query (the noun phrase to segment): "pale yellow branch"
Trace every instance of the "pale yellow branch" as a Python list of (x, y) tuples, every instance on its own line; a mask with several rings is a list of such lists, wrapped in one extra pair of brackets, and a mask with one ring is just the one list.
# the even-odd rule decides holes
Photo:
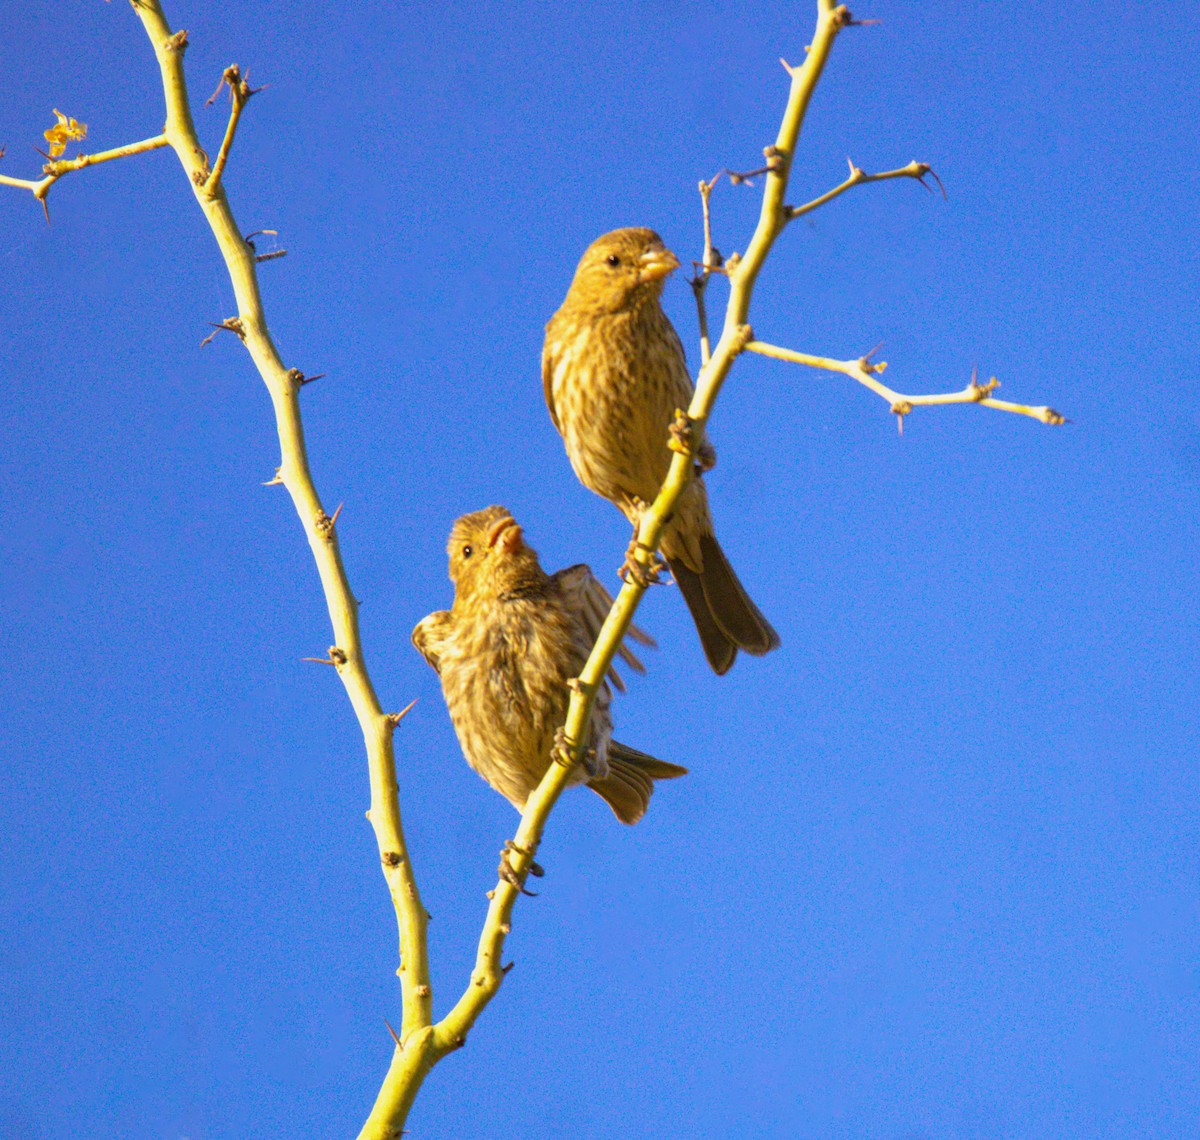
[(90, 166), (142, 153), (170, 145), (165, 133), (152, 138), (94, 154), (82, 154), (68, 160), (52, 160), (43, 165), (44, 178), (34, 181), (0, 175), (0, 185), (7, 185), (28, 190), (45, 205), (47, 195), (52, 185), (66, 174)]
[[(298, 395), (305, 379), (301, 372), (284, 366), (268, 329), (258, 286), (254, 251), (236, 224), (217, 170), (210, 171), (193, 122), (183, 68), (187, 32), (171, 32), (158, 0), (137, 0), (134, 7), (152, 44), (160, 69), (166, 104), (165, 140), (175, 151), (226, 263), (238, 307), (237, 321), (240, 336), (268, 390), (274, 409), (281, 452), (278, 480), (289, 490), (320, 575), (335, 639), (329, 658), (342, 680), (362, 730), (367, 754), (371, 793), (370, 818), (378, 846), (383, 872), (397, 916), (403, 1015), (397, 1053), (408, 1065), (426, 1053), (421, 1044), (431, 1037), (432, 1006), (426, 931), (428, 916), (421, 901), (401, 825), (392, 737), (399, 718), (384, 713), (366, 669), (358, 622), (358, 604), (348, 584), (333, 519), (324, 511), (309, 470)], [(236, 115), (225, 135), (231, 141)]]
[(757, 341), (750, 341), (744, 346), (746, 351), (814, 368), (841, 373), (854, 379), (889, 402), (890, 410), (901, 418), (909, 413), (914, 407), (970, 403), (1031, 417), (1050, 425), (1058, 425), (1066, 422), (1063, 416), (1048, 406), (1032, 407), (992, 398), (990, 394), (1000, 384), (994, 377), (987, 384), (979, 385), (975, 373), (965, 388), (958, 392), (926, 395), (908, 395), (896, 392), (877, 379), (886, 367), (886, 362), (871, 362), (867, 357), (845, 361), (811, 355)]
[(889, 171), (875, 174), (867, 174), (848, 159), (850, 174), (846, 180), (826, 193), (801, 206), (786, 206), (784, 210), (785, 218), (789, 221), (818, 209), (853, 187), (867, 183), (896, 178), (912, 178), (924, 185), (924, 178), (932, 174), (936, 178), (928, 164), (913, 161), (904, 167)]
[[(697, 428), (705, 424), (733, 362), (751, 336), (746, 321), (754, 283), (776, 236), (784, 228), (783, 200), (800, 126), (837, 34), (850, 18), (846, 7), (819, 0), (817, 29), (804, 65), (793, 70), (787, 106), (773, 150), (782, 158), (767, 174), (759, 220), (745, 257), (729, 262), (730, 293), (722, 335), (701, 373), (687, 415)], [(619, 648), (648, 584), (629, 574), (606, 619), (593, 650), (573, 689), (564, 728), (569, 754), (566, 762), (553, 763), (528, 801), (514, 841), (515, 851), (508, 859), (519, 877), (525, 874), (536, 853), (550, 812), (567, 783), (572, 765), (579, 763), (595, 696)], [(501, 954), (518, 894), (517, 888), (501, 878), (492, 895), (470, 983), (454, 1008), (434, 1028), (434, 1050), (440, 1054), (458, 1047), (503, 980)], [(636, 557), (650, 571), (662, 533), (693, 473), (694, 456), (681, 448), (673, 457), (669, 473), (655, 501), (644, 513), (639, 529)]]
[(203, 191), (206, 196), (213, 197), (220, 183), (232, 146), (238, 123), (244, 108), (252, 92), (236, 64), (226, 69), (221, 82), (229, 86), (231, 97), (231, 111), (224, 136), (211, 171), (203, 183)]

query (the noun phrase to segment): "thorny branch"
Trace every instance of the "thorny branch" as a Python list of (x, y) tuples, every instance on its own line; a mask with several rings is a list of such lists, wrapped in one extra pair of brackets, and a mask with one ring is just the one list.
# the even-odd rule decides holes
[[(731, 288), (722, 334), (699, 376), (694, 396), (686, 412), (692, 438), (699, 439), (732, 363), (752, 338), (747, 320), (754, 283), (776, 237), (786, 226), (783, 201), (801, 124), (838, 32), (851, 20), (847, 8), (819, 0), (817, 28), (804, 66), (793, 70), (787, 105), (772, 152), (776, 158), (767, 174), (759, 220), (745, 255), (724, 263)], [(594, 699), (651, 578), (661, 534), (693, 474), (696, 458), (685, 445), (675, 450), (666, 480), (653, 504), (644, 512), (631, 554), (646, 573), (628, 575), (607, 617), (592, 652), (573, 690), (556, 760), (528, 800), (508, 861), (520, 883), (534, 860), (550, 812), (565, 786), (573, 766), (579, 763)], [(500, 986), (503, 976), (501, 956), (519, 887), (501, 878), (493, 891), (470, 985), (451, 1012), (434, 1028), (436, 1049), (448, 1050), (462, 1044), (469, 1029)], [(712, 245), (706, 241), (706, 262)], [(716, 266), (702, 266), (706, 274)]]
[(215, 162), (211, 168), (194, 126), (183, 67), (188, 33), (171, 31), (158, 0), (135, 0), (134, 8), (152, 44), (160, 70), (166, 105), (166, 126), (159, 136), (109, 152), (46, 164), (43, 179), (36, 182), (2, 177), (0, 182), (31, 191), (44, 205), (48, 189), (66, 172), (168, 145), (175, 151), (227, 265), (238, 307), (237, 315), (213, 327), (232, 330), (243, 342), (268, 389), (275, 412), (282, 459), (275, 478), (291, 495), (318, 568), (336, 640), (325, 660), (341, 677), (364, 735), (371, 786), (370, 820), (375, 831), (383, 873), (391, 894), (398, 923), (403, 1014), (396, 1052), (401, 1078), (379, 1128), (366, 1127), (365, 1135), (394, 1137), (433, 1058), (428, 1048), (432, 1035), (432, 1002), (426, 939), (427, 914), (421, 900), (401, 827), (392, 736), (403, 714), (385, 714), (367, 673), (358, 626), (357, 601), (351, 592), (340, 553), (334, 516), (324, 512), (308, 464), (298, 397), (306, 378), (299, 370), (285, 368), (269, 332), (258, 286), (255, 251), (235, 222), (222, 181), (240, 117), (253, 91), (235, 65), (221, 76), (231, 93), (231, 115)]
[(810, 355), (751, 340), (745, 346), (745, 350), (766, 356), (829, 371), (839, 372), (856, 380), (889, 402), (891, 412), (898, 416), (898, 424), (902, 432), (903, 419), (914, 407), (970, 403), (1034, 418), (1048, 425), (1060, 425), (1067, 422), (1061, 414), (1047, 406), (1032, 407), (993, 398), (990, 393), (1001, 385), (993, 376), (986, 384), (979, 384), (975, 370), (967, 386), (959, 392), (927, 395), (906, 395), (893, 391), (876, 378), (887, 368), (886, 362), (871, 362), (869, 354), (856, 360), (842, 361)]
[[(81, 154), (72, 159), (51, 159), (43, 165), (43, 178), (35, 181), (0, 175), (0, 184), (30, 190), (35, 198), (42, 203), (48, 222), (49, 218), (47, 196), (51, 187), (66, 174), (90, 166), (142, 153), (170, 145), (168, 137), (165, 133), (145, 140), (91, 155)], [(1, 158), (4, 150), (0, 150)]]
[(866, 183), (898, 178), (911, 178), (930, 189), (925, 181), (925, 177), (932, 177), (937, 183), (943, 197), (946, 197), (945, 190), (937, 175), (927, 163), (912, 161), (904, 167), (889, 171), (875, 174), (868, 174), (856, 166), (851, 159), (847, 159), (850, 170), (849, 176), (840, 184), (824, 194), (801, 206), (788, 206), (784, 207), (786, 220), (791, 220), (813, 211), (831, 201), (853, 187)]

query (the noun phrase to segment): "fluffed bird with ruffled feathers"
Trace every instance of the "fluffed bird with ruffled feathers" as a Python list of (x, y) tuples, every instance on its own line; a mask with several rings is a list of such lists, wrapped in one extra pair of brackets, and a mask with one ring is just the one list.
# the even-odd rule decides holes
[[(563, 438), (573, 469), (584, 486), (617, 505), (637, 529), (644, 510), (654, 501), (667, 474), (672, 456), (666, 442), (677, 410), (688, 408), (694, 390), (679, 337), (658, 302), (666, 279), (679, 263), (652, 229), (628, 227), (600, 236), (584, 252), (565, 300), (547, 325), (543, 353), (543, 391), (553, 421)], [(688, 606), (710, 665), (718, 675), (729, 671), (740, 649), (759, 656), (779, 646), (779, 637), (746, 592), (716, 539), (702, 474), (715, 464), (715, 451), (706, 437), (696, 441), (696, 477), (691, 480), (662, 536), (661, 550)]]
[[(430, 614), (413, 629), (412, 642), (438, 674), (454, 728), (468, 764), (520, 811), (548, 768), (569, 701), (568, 682), (580, 674), (611, 605), (611, 597), (585, 564), (546, 574), (509, 511), (498, 505), (461, 517), (453, 526), (448, 544), (449, 570), (456, 592), (451, 610)], [(571, 773), (571, 784), (584, 783), (601, 796), (624, 824), (635, 824), (646, 812), (655, 781), (686, 775), (687, 769), (655, 758), (612, 740), (611, 689), (605, 682), (596, 695), (583, 762)], [(641, 662), (624, 644), (619, 655), (630, 668), (643, 673)], [(655, 644), (643, 631), (632, 625), (627, 636), (645, 645)], [(620, 691), (625, 687), (613, 669), (608, 680)]]

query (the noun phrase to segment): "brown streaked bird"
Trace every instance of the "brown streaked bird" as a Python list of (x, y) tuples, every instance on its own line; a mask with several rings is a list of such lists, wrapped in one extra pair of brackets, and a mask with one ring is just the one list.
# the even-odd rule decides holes
[[(463, 753), (471, 767), (520, 811), (550, 765), (557, 732), (565, 721), (569, 697), (568, 681), (580, 674), (611, 605), (611, 598), (586, 565), (577, 565), (547, 576), (507, 508), (494, 506), (462, 517), (453, 526), (448, 545), (450, 576), (456, 588), (452, 609), (429, 614), (412, 632), (413, 643), (440, 676), (443, 692)], [(646, 811), (655, 780), (683, 776), (688, 769), (652, 757), (612, 740), (611, 691), (606, 682), (596, 695), (584, 763), (572, 771), (571, 784), (585, 783), (604, 799), (623, 823), (635, 824)], [(632, 668), (642, 673), (641, 662), (623, 645), (619, 655)], [(643, 644), (654, 645), (645, 633), (631, 625), (629, 635)], [(612, 686), (624, 690), (615, 670), (609, 670)]]
[[(576, 475), (586, 487), (617, 505), (637, 529), (642, 514), (659, 492), (672, 458), (667, 442), (676, 409), (687, 409), (694, 391), (680, 340), (659, 302), (666, 278), (680, 264), (652, 229), (629, 227), (601, 235), (584, 253), (563, 304), (546, 326), (542, 367), (545, 398)], [(689, 608), (710, 666), (720, 675), (728, 671), (740, 649), (759, 656), (779, 646), (779, 637), (743, 588), (716, 539), (701, 473), (715, 464), (715, 450), (705, 437), (698, 442), (696, 476), (688, 485), (662, 538), (661, 550)]]

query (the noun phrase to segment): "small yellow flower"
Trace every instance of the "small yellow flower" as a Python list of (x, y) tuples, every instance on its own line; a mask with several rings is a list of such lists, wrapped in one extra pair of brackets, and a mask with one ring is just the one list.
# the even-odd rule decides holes
[(65, 151), (67, 143), (74, 140), (81, 140), (86, 137), (87, 129), (86, 124), (82, 124), (54, 109), (54, 113), (58, 119), (58, 124), (43, 133), (50, 146), (50, 157), (55, 158), (60, 157)]

